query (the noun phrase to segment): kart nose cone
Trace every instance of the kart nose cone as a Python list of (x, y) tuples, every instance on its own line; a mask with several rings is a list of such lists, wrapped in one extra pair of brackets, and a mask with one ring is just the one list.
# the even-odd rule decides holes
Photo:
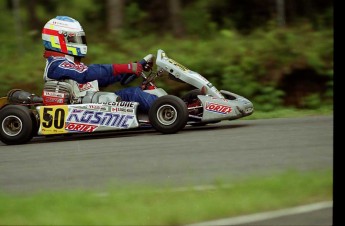
[(250, 115), (254, 112), (254, 107), (252, 102), (247, 99), (243, 97), (240, 97), (236, 99), (242, 103), (242, 105), (241, 103), (238, 107), (238, 109), (242, 115), (242, 117)]
[(254, 107), (252, 103), (253, 102), (248, 101), (250, 102), (246, 104), (244, 110), (244, 112), (246, 116), (251, 115), (254, 111)]

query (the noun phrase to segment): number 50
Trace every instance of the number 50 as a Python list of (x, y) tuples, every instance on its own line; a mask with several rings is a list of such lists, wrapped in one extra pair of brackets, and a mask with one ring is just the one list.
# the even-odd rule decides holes
[(53, 127), (57, 129), (61, 129), (64, 127), (65, 113), (64, 109), (60, 108), (45, 107), (43, 110), (43, 119), (42, 126), (46, 128), (50, 128)]

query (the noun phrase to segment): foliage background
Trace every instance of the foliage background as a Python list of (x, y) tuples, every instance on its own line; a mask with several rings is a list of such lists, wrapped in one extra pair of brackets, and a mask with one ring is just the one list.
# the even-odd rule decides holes
[[(158, 49), (163, 49), (172, 58), (206, 77), (219, 89), (225, 89), (242, 95), (253, 101), (257, 110), (268, 111), (284, 107), (315, 109), (324, 106), (333, 107), (333, 2), (329, 0), (285, 0), (284, 23), (278, 20), (276, 7), (279, 0), (219, 0), (215, 1), (197, 0), (162, 1), (156, 0), (147, 1), (133, 0), (72, 0), (68, 1), (46, 0), (9, 0), (0, 2), (1, 18), (0, 29), (0, 77), (1, 81), (0, 96), (4, 96), (10, 89), (19, 88), (40, 95), (43, 84), (42, 78), (46, 60), (42, 57), (43, 49), (40, 32), (46, 22), (57, 15), (67, 15), (79, 20), (87, 34), (88, 44), (88, 56), (84, 59), (84, 63), (125, 63), (139, 60), (149, 53), (155, 54)], [(112, 1), (122, 4), (122, 21), (115, 27), (109, 28), (108, 24), (112, 14), (106, 13), (111, 9), (109, 5)], [(164, 78), (159, 85), (172, 94), (181, 95), (191, 87)], [(172, 1), (180, 4), (177, 13), (172, 14), (170, 5)], [(107, 88), (108, 91), (123, 88), (116, 84)], [(138, 80), (130, 85), (138, 85)]]

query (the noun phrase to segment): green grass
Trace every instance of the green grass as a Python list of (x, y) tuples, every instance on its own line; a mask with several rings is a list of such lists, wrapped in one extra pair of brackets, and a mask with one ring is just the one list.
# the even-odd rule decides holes
[(250, 119), (248, 120), (255, 119), (259, 119), (280, 118), (286, 118), (299, 117), (314, 116), (329, 115), (333, 115), (333, 106), (324, 106), (326, 107), (321, 107), (317, 109), (306, 109), (286, 108), (282, 108), (267, 112), (263, 111), (256, 111), (251, 115), (244, 118), (242, 119)]
[(215, 183), (214, 189), (204, 190), (196, 190), (192, 188), (180, 191), (169, 188), (129, 187), (114, 187), (108, 190), (106, 195), (98, 195), (93, 191), (72, 191), (50, 192), (29, 195), (9, 194), (0, 194), (0, 225), (178, 225), (256, 212), (276, 209), (321, 201), (332, 200), (332, 191), (333, 181), (332, 170), (322, 170), (324, 171), (301, 172), (291, 171), (267, 177), (256, 177), (233, 181)]

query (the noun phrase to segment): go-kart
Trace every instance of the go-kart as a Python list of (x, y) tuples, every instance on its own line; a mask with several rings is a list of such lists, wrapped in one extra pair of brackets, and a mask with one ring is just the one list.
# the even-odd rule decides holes
[[(41, 97), (22, 90), (14, 89), (8, 92), (7, 96), (0, 98), (0, 140), (4, 143), (10, 145), (27, 143), (35, 136), (47, 136), (60, 134), (89, 133), (131, 129), (150, 126), (159, 132), (166, 134), (176, 133), (181, 130), (187, 125), (205, 125), (209, 123), (215, 123), (225, 120), (232, 120), (244, 117), (252, 114), (254, 110), (253, 105), (248, 99), (229, 91), (219, 90), (200, 74), (193, 71), (168, 57), (164, 51), (159, 49), (156, 57), (150, 54), (140, 62), (146, 70), (142, 73), (143, 81), (141, 86), (144, 91), (153, 94), (158, 97), (146, 114), (137, 110), (139, 103), (122, 101), (114, 93), (106, 92), (89, 92), (82, 98), (74, 98), (71, 85), (65, 82), (57, 81), (46, 82)], [(170, 95), (164, 90), (155, 86), (155, 79), (167, 75), (172, 79), (189, 84), (195, 88), (182, 97)], [(127, 84), (134, 79), (130, 76), (121, 84)]]

